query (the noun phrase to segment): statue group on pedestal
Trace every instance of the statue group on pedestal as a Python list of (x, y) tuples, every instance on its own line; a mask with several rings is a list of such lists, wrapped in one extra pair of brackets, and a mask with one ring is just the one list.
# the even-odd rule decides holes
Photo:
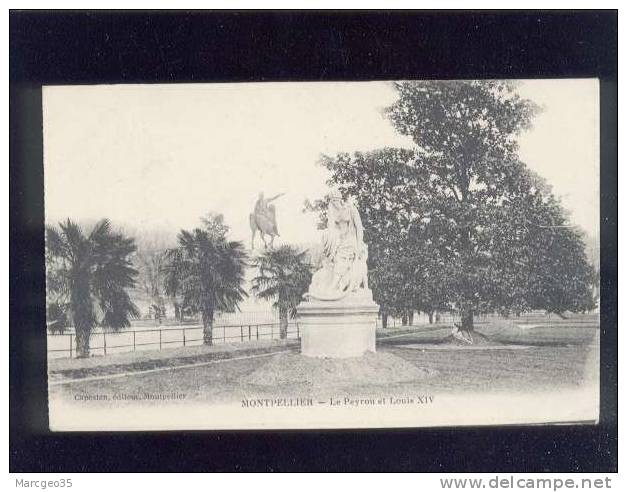
[(331, 194), (327, 214), (328, 220), (327, 229), (323, 232), (322, 241), (322, 267), (313, 276), (307, 297), (319, 300), (339, 300), (360, 289), (368, 290), (367, 267), (367, 259), (368, 253), (367, 246), (363, 240), (363, 228), (358, 209), (349, 201), (343, 200), (339, 192), (335, 190)]

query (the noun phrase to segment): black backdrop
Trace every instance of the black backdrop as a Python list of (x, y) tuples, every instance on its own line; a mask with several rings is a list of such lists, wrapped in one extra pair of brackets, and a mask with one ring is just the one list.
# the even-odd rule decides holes
[[(429, 12), (422, 11), (314, 12), (286, 11), (149, 12), (139, 11), (11, 11), (10, 24), (10, 471), (80, 472), (85, 471), (389, 471), (446, 472), (617, 471), (617, 13), (613, 11)], [(47, 406), (43, 249), (43, 161), (41, 91), (42, 84), (151, 83), (230, 81), (309, 81), (429, 78), (557, 78), (562, 77), (599, 77), (601, 81), (601, 256), (602, 342), (601, 421), (599, 426), (527, 426), (478, 428), (335, 431), (141, 433), (48, 433)]]

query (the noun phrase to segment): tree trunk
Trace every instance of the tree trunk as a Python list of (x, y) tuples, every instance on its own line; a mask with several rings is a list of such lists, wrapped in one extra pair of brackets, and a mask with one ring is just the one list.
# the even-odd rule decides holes
[(403, 311), (401, 319), (402, 323), (402, 326), (407, 326), (408, 322), (408, 320), (407, 311)]
[(76, 348), (77, 358), (85, 358), (90, 356), (90, 336), (95, 322), (92, 307), (92, 302), (89, 294), (90, 290), (89, 282), (87, 281), (85, 276), (81, 275), (74, 284), (71, 294), (71, 308), (76, 337)]
[(474, 327), (473, 312), (472, 308), (466, 308), (462, 310), (461, 317), (461, 330), (469, 333), (474, 331)]
[(428, 314), (429, 324), (433, 324), (434, 318), (434, 313), (433, 311), (429, 311)]
[(382, 313), (382, 325), (383, 329), (387, 329), (388, 325), (388, 314), (386, 313)]
[(203, 333), (203, 344), (211, 346), (213, 343), (212, 331), (213, 327), (213, 318), (214, 314), (212, 309), (207, 309), (202, 311)]
[(77, 358), (85, 358), (89, 357), (90, 345), (89, 347), (90, 335), (90, 330), (86, 329), (83, 327), (75, 327), (75, 331), (76, 349)]
[(411, 326), (413, 326), (414, 322), (414, 312), (412, 309), (408, 314), (408, 324)]
[[(472, 333), (474, 330), (472, 301), (473, 297), (471, 293), (474, 291), (473, 283), (475, 281), (468, 270), (473, 263), (473, 249), (471, 239), (472, 231), (471, 224), (466, 223), (461, 230), (461, 254), (462, 266), (461, 277), (463, 289), (461, 308), (461, 331)], [(469, 194), (470, 181), (468, 173), (468, 163), (460, 162), (462, 168), (460, 185), (462, 214), (465, 215), (470, 211), (467, 201)]]
[(284, 309), (280, 309), (279, 311), (280, 331), (280, 338), (282, 339), (286, 339), (287, 337), (288, 323), (288, 311)]

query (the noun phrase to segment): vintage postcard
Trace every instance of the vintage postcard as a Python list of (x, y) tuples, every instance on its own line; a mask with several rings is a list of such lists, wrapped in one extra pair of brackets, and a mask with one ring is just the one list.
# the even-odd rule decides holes
[(483, 80), (56, 86), (43, 87), (46, 257), (47, 337), (50, 429), (54, 431), (97, 430), (311, 429), (581, 423), (597, 423), (599, 415), (599, 88), (597, 79)]

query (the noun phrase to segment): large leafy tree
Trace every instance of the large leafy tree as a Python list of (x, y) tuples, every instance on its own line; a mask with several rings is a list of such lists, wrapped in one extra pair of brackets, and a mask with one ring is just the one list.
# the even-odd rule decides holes
[(508, 81), (441, 81), (399, 82), (394, 85), (400, 97), (386, 112), (399, 133), (412, 137), (421, 152), (420, 160), (429, 175), (427, 198), (432, 204), (431, 210), (447, 219), (447, 238), (455, 254), (456, 277), (452, 285), (455, 302), (461, 313), (463, 331), (473, 331), (473, 315), (494, 297), (492, 270), (478, 240), (482, 232), (493, 223), (495, 213), (506, 198), (516, 177), (509, 170), (518, 168), (517, 137), (521, 131), (530, 127), (532, 119), (538, 108), (530, 101), (522, 98), (517, 94), (515, 84)]
[(198, 228), (191, 231), (182, 230), (178, 236), (178, 247), (168, 250), (166, 254), (167, 260), (164, 268), (166, 293), (171, 296), (181, 296), (184, 306), (190, 306), (202, 315), (204, 344), (211, 345), (213, 341), (212, 333), (215, 314), (221, 312), (233, 312), (247, 295), (243, 288), (246, 264), (246, 254), (242, 243), (237, 241), (228, 241), (223, 234), (216, 234), (206, 228)]
[[(370, 283), (375, 299), (381, 307), (384, 325), (388, 315), (400, 316), (409, 322), (415, 309), (432, 315), (434, 311), (447, 308), (447, 292), (443, 278), (447, 273), (446, 250), (439, 247), (442, 242), (438, 224), (437, 215), (424, 213), (430, 207), (421, 188), (429, 185), (429, 170), (419, 164), (417, 150), (394, 148), (385, 148), (369, 152), (343, 153), (335, 157), (323, 156), (320, 163), (330, 171), (329, 184), (339, 187), (344, 196), (353, 196), (360, 211), (364, 228), (364, 236), (369, 248), (369, 269)], [(306, 210), (319, 212), (322, 226), (325, 222), (326, 199), (305, 203)], [(433, 226), (426, 228), (425, 223), (430, 221)]]
[[(566, 214), (543, 181), (518, 160), (518, 134), (530, 126), (537, 107), (517, 94), (515, 84), (505, 81), (395, 82), (399, 98), (386, 112), (399, 133), (411, 136), (416, 145), (414, 149), (384, 149), (367, 153), (344, 154), (323, 158), (322, 163), (330, 172), (329, 182), (356, 199), (366, 228), (365, 238), (371, 245), (371, 265), (374, 271), (373, 285), (385, 285), (383, 300), (402, 305), (410, 298), (425, 300), (429, 297), (460, 311), (463, 331), (473, 332), (473, 314), (492, 310), (517, 311), (538, 308), (559, 312), (567, 310), (581, 311), (592, 307), (591, 285), (593, 275), (586, 261), (581, 235), (568, 222)], [(392, 283), (403, 286), (404, 295), (391, 287)]]
[(516, 185), (502, 202), (501, 207), (494, 211), (494, 220), (490, 227), (482, 229), (478, 235), (479, 250), (490, 260), (488, 264), (492, 270), (490, 277), (496, 280), (494, 307), (507, 313), (518, 313), (530, 309), (544, 309), (561, 315), (565, 311), (585, 311), (595, 308), (594, 290), (597, 274), (587, 258), (583, 233), (568, 222), (568, 214), (552, 194), (549, 185), (542, 179), (521, 165), (517, 169)]
[(133, 240), (113, 231), (109, 221), (105, 219), (97, 223), (88, 235), (77, 224), (68, 219), (57, 227), (47, 227), (46, 241), (47, 255), (51, 262), (50, 290), (55, 291), (57, 296), (65, 299), (76, 333), (76, 349), (79, 357), (87, 357), (89, 353), (89, 341), (92, 330), (96, 325), (117, 330), (131, 325), (129, 318), (138, 316), (139, 312), (132, 302), (127, 291), (135, 285), (136, 270), (132, 268), (130, 258), (136, 248)]
[(294, 246), (284, 245), (278, 248), (265, 249), (256, 259), (255, 263), (258, 269), (258, 275), (252, 279), (252, 292), (259, 298), (273, 301), (273, 307), (278, 310), (280, 323), (280, 335), (282, 339), (287, 338), (288, 316), (296, 316), (296, 307), (301, 301), (303, 295), (307, 290), (311, 281), (311, 267), (307, 258), (307, 252), (297, 250)]

